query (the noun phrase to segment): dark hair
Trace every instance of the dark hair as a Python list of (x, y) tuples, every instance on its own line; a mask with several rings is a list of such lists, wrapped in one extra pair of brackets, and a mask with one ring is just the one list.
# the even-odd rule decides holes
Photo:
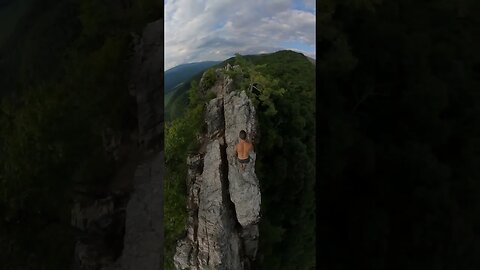
[(243, 140), (245, 140), (247, 136), (245, 135), (247, 135), (245, 131), (243, 130), (241, 130), (239, 134), (239, 137)]

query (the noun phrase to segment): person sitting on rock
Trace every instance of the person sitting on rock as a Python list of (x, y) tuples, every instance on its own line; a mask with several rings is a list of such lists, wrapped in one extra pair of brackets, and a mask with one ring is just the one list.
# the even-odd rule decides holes
[(253, 145), (249, 142), (246, 139), (247, 135), (245, 131), (241, 130), (239, 134), (240, 141), (239, 142), (235, 147), (236, 154), (239, 161), (241, 165), (242, 170), (244, 171), (247, 163), (248, 164), (250, 160), (249, 152), (253, 149)]

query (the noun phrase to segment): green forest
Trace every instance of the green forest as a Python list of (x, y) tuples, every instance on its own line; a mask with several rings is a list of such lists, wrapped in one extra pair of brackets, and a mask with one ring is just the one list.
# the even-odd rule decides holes
[[(240, 66), (242, 71), (231, 71), (230, 77), (235, 78), (236, 90), (248, 90), (248, 83), (255, 82), (258, 86), (258, 91), (248, 92), (258, 112), (259, 133), (255, 147), (257, 152), (256, 171), (260, 184), (262, 196), (259, 252), (257, 256), (256, 269), (315, 269), (315, 135), (315, 66), (302, 54), (290, 51), (280, 51), (272, 54), (245, 56), (238, 55), (218, 65), (223, 67), (227, 63)], [(175, 251), (175, 243), (184, 233), (186, 221), (186, 156), (197, 149), (196, 136), (200, 131), (203, 119), (202, 113), (207, 101), (215, 96), (209, 95), (203, 96), (199, 94), (199, 89), (207, 89), (215, 82), (214, 67), (208, 70), (202, 86), (198, 85), (196, 78), (191, 82), (188, 91), (174, 95), (184, 96), (186, 105), (176, 118), (166, 123), (165, 138), (166, 167), (167, 171), (165, 182), (165, 237), (166, 270), (173, 269), (173, 255)]]
[(103, 149), (101, 133), (107, 128), (115, 130), (130, 130), (136, 128), (135, 117), (136, 111), (131, 110), (132, 99), (128, 92), (128, 60), (132, 52), (131, 43), (131, 32), (140, 34), (146, 23), (159, 19), (162, 15), (160, 2), (151, 0), (131, 1), (57, 0), (33, 1), (23, 1), (27, 7), (18, 14), (9, 14), (13, 29), (2, 28), (2, 33), (10, 33), (0, 38), (0, 205), (0, 263), (2, 269), (49, 269), (69, 269), (72, 264), (75, 232), (70, 225), (70, 214), (74, 185), (78, 181), (100, 190), (106, 185), (115, 167), (106, 157)]
[(480, 196), (480, 53), (479, 16), (480, 2), (471, 0), (453, 1), (374, 0), (354, 1), (323, 0), (317, 3), (317, 65), (318, 164), (317, 174), (319, 178), (317, 199), (320, 206), (317, 228), (319, 269), (478, 269), (480, 265)]
[[(192, 85), (190, 84), (199, 82), (202, 77), (203, 73), (206, 70), (204, 69), (182, 84), (172, 89), (169, 93), (165, 93), (165, 110), (164, 108), (165, 116), (165, 120), (168, 121), (173, 120), (180, 117), (186, 110), (189, 105), (189, 97), (188, 93), (191, 89)], [(220, 67), (223, 63), (213, 65), (213, 69), (214, 68)], [(195, 84), (192, 88), (196, 88)]]

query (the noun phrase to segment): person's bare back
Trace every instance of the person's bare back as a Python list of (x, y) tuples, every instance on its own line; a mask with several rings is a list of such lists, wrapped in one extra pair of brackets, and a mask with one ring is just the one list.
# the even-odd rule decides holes
[(240, 139), (240, 141), (236, 146), (236, 150), (238, 159), (241, 160), (247, 159), (249, 155), (249, 153), (252, 147), (252, 144), (244, 140)]
[(243, 171), (245, 169), (245, 165), (250, 162), (249, 152), (253, 149), (253, 145), (246, 140), (246, 132), (243, 130), (239, 133), (240, 141), (235, 147), (236, 153), (236, 155), (241, 165)]

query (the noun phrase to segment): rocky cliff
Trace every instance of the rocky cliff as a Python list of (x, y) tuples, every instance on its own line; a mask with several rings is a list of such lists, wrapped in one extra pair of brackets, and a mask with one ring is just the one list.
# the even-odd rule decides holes
[[(137, 129), (117, 134), (110, 130), (104, 131), (104, 141), (105, 151), (117, 165), (117, 171), (109, 186), (92, 198), (78, 197), (72, 212), (72, 225), (80, 231), (75, 250), (73, 269), (86, 270), (131, 270), (135, 269), (154, 270), (163, 269), (163, 169), (164, 165), (163, 142), (163, 21), (159, 20), (148, 25), (141, 36), (133, 36), (132, 74), (130, 89), (136, 114)], [(86, 191), (78, 190), (79, 193), (92, 194), (91, 190)]]
[(133, 191), (126, 207), (124, 246), (121, 256), (117, 262), (116, 269), (127, 270), (139, 269), (148, 270), (157, 270), (163, 268), (163, 171), (164, 165), (163, 142), (163, 69), (164, 60), (163, 53), (163, 21), (159, 20), (146, 26), (142, 36), (138, 41), (135, 49), (132, 82), (132, 94), (136, 96), (137, 105), (139, 134), (138, 135), (139, 158), (133, 179)]
[[(255, 174), (255, 153), (251, 153), (252, 160), (243, 172), (235, 155), (235, 145), (238, 141), (239, 130), (246, 130), (248, 140), (255, 141), (257, 129), (257, 122), (255, 108), (245, 92), (235, 89), (233, 81), (221, 68), (216, 70), (216, 81), (212, 88), (202, 90), (215, 92), (216, 97), (207, 103), (204, 118), (206, 127), (201, 139), (202, 145), (199, 152), (188, 157), (188, 175), (187, 179), (188, 195), (187, 211), (189, 215), (187, 227), (187, 235), (178, 242), (174, 262), (176, 269), (227, 269), (231, 270), (250, 269), (251, 262), (255, 260), (258, 243), (258, 224), (260, 217), (260, 209), (261, 197), (258, 179)], [(231, 68), (228, 64), (226, 70)]]

